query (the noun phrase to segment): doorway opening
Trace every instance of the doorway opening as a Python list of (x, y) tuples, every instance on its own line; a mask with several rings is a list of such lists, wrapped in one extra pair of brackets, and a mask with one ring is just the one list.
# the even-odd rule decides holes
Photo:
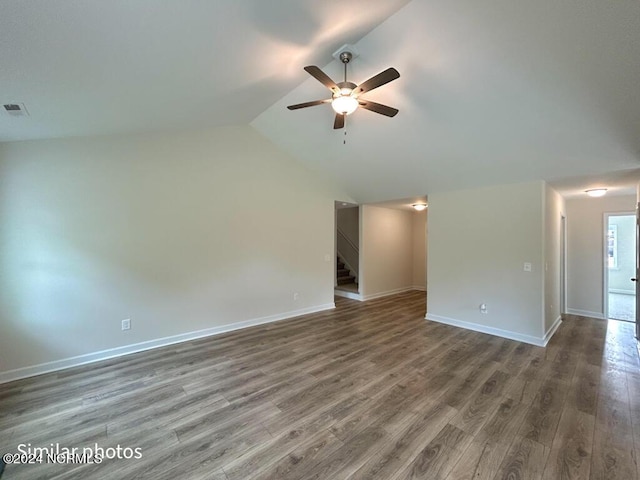
[(360, 299), (359, 283), (360, 271), (360, 208), (357, 204), (353, 204), (345, 202), (336, 202), (335, 210), (336, 216), (335, 224), (336, 266), (334, 281), (335, 293), (340, 296), (344, 296), (348, 298)]
[(636, 213), (607, 213), (605, 217), (605, 282), (604, 301), (606, 318), (634, 322), (636, 318), (636, 292), (635, 285), (632, 279), (636, 276)]

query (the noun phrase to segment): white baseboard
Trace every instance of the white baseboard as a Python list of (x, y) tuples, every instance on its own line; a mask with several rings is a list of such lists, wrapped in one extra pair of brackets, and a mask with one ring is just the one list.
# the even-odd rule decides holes
[(368, 300), (375, 299), (391, 295), (407, 292), (417, 290), (413, 285), (409, 287), (404, 287), (388, 291), (376, 293), (374, 294), (364, 295), (363, 298), (364, 301)]
[(329, 310), (335, 308), (334, 302), (315, 306), (234, 323), (147, 341), (134, 344), (100, 351), (45, 363), (2, 372), (0, 372), (0, 384), (20, 379), (57, 371), (139, 352), (205, 337), (218, 335), (223, 333), (255, 326), (289, 319), (299, 316)]
[(458, 320), (438, 315), (435, 315), (427, 313), (425, 319), (432, 321), (479, 332), (501, 337), (513, 340), (544, 347), (546, 341), (542, 338), (518, 333), (465, 321)]
[(605, 318), (604, 314), (601, 312), (595, 312), (576, 309), (568, 308), (566, 313), (574, 315), (582, 316), (587, 317), (604, 320)]
[(557, 318), (549, 329), (544, 336), (544, 346), (546, 346), (561, 324), (562, 322), (562, 318), (563, 317), (559, 316)]
[(610, 288), (609, 291), (609, 293), (626, 295), (635, 295), (635, 290), (620, 289), (616, 289)]
[(336, 288), (333, 293), (337, 296), (351, 299), (360, 301), (364, 301), (364, 300), (361, 294), (354, 292), (347, 291), (338, 289)]
[(351, 292), (346, 291), (337, 289), (334, 291), (335, 295), (341, 297), (348, 298), (360, 301), (365, 301), (384, 297), (410, 291), (421, 291), (426, 292), (425, 287), (417, 286), (410, 286), (379, 293), (367, 295), (363, 295), (359, 293)]
[(426, 287), (423, 285), (414, 285), (410, 288), (413, 290), (422, 291), (426, 292)]

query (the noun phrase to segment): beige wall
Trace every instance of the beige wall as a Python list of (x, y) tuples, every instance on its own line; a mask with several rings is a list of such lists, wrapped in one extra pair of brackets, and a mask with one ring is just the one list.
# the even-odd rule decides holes
[(414, 288), (422, 289), (426, 289), (426, 266), (427, 260), (426, 256), (428, 236), (427, 235), (427, 210), (413, 213), (413, 256), (412, 260), (413, 270), (413, 284)]
[[(427, 279), (428, 285), (427, 318), (536, 343), (543, 342), (544, 255), (543, 232), (543, 181), (450, 192), (429, 194)], [(487, 304), (487, 314), (482, 314), (478, 308), (481, 303)], [(524, 262), (532, 263), (532, 272), (524, 272)]]
[(577, 199), (570, 199), (566, 201), (567, 216), (568, 292), (567, 306), (570, 313), (600, 318), (604, 316), (604, 213), (627, 212), (635, 212), (636, 195), (625, 196), (607, 196), (599, 198), (582, 197)]
[(561, 218), (566, 212), (564, 199), (553, 189), (545, 184), (544, 193), (544, 213), (545, 217), (544, 224), (544, 252), (545, 256), (544, 263), (545, 274), (544, 281), (545, 323), (545, 333), (549, 331), (559, 319), (561, 314), (560, 310), (561, 304), (560, 296), (561, 288), (560, 282), (561, 278)]
[(413, 212), (367, 205), (362, 205), (361, 210), (362, 220), (361, 225), (360, 292), (365, 299), (397, 291), (411, 289), (413, 281)]
[[(334, 234), (334, 200), (351, 200), (330, 187), (249, 127), (228, 128), (169, 135), (147, 135), (7, 143), (0, 145), (0, 301), (0, 373), (99, 351), (255, 319), (281, 317), (292, 313), (331, 307), (333, 302)], [(121, 332), (121, 319), (131, 318), (132, 330)], [(299, 292), (299, 298), (293, 301), (293, 292)]]

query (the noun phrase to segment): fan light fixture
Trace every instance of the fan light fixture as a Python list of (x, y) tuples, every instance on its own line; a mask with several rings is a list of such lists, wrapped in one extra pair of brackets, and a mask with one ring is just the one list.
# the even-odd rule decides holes
[(593, 197), (601, 197), (605, 195), (608, 189), (604, 188), (597, 188), (599, 189), (594, 189), (586, 190), (585, 192), (588, 196)]
[(346, 116), (351, 114), (360, 108), (366, 110), (389, 117), (393, 117), (398, 113), (397, 109), (368, 100), (362, 98), (361, 96), (366, 93), (399, 78), (401, 74), (394, 68), (389, 68), (358, 85), (347, 80), (347, 65), (354, 56), (345, 46), (338, 57), (344, 66), (344, 81), (336, 83), (318, 67), (312, 65), (304, 67), (304, 70), (329, 89), (332, 93), (332, 98), (318, 100), (287, 106), (288, 110), (295, 110), (330, 103), (335, 113), (333, 129), (344, 129)]
[(415, 203), (417, 204), (412, 204), (412, 207), (417, 211), (422, 211), (426, 209), (428, 205), (420, 203)]
[(358, 108), (359, 104), (357, 99), (349, 94), (346, 95), (342, 93), (332, 99), (331, 105), (333, 109), (337, 114), (346, 115), (350, 115)]

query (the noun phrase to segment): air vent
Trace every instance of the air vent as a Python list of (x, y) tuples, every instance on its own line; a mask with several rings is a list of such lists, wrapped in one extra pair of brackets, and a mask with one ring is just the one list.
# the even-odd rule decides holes
[(29, 114), (25, 106), (21, 103), (12, 103), (8, 104), (4, 104), (3, 107), (5, 111), (8, 115), (15, 116), (28, 116)]

